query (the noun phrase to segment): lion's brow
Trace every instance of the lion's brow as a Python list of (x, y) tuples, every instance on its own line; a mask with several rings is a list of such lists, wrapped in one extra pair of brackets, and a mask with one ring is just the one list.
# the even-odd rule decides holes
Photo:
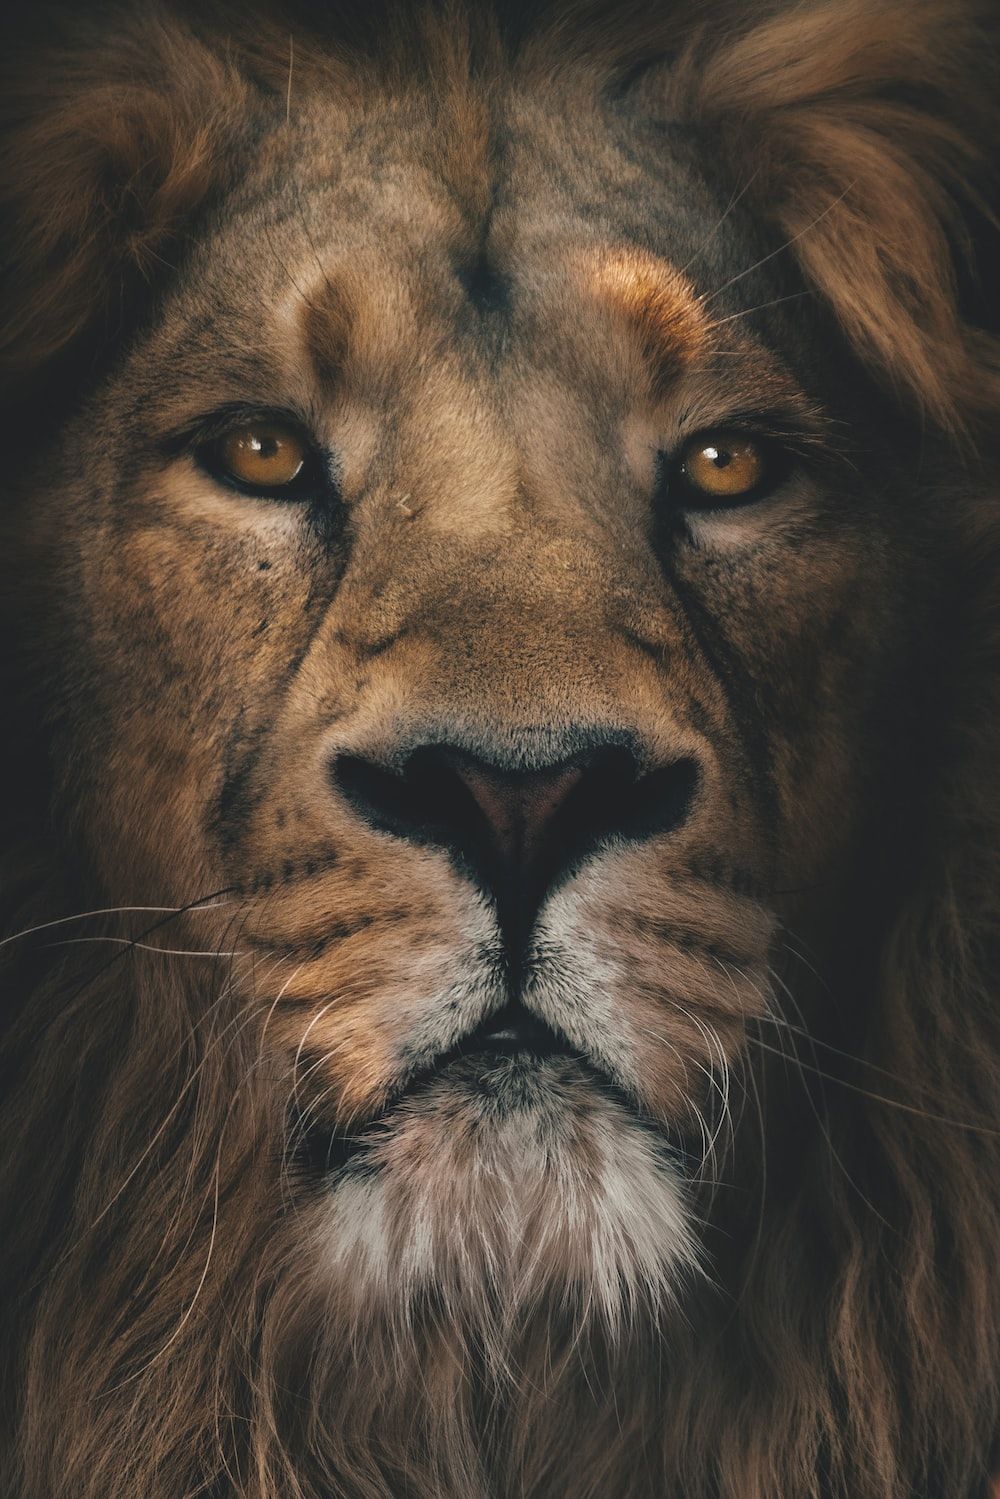
[(706, 341), (708, 326), (693, 287), (683, 274), (670, 263), (634, 246), (592, 248), (576, 253), (571, 260), (573, 278), (582, 293), (601, 302), (623, 319), (637, 338), (655, 388), (659, 389), (692, 363)]

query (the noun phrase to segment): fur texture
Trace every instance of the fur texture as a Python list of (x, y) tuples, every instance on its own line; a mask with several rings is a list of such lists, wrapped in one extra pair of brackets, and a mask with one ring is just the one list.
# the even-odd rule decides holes
[[(901, 1494), (984, 1496), (994, 1467), (1000, 1381), (997, 887), (996, 344), (978, 322), (973, 227), (989, 219), (996, 94), (989, 13), (963, 0), (805, 0), (800, 4), (499, 6), (212, 8), (157, 4), (31, 17), (7, 38), (1, 190), (8, 248), (0, 354), (13, 464), (3, 518), (8, 675), (4, 991), (0, 1058), (3, 1491), (21, 1499), (361, 1499), (894, 1499)], [(584, 734), (641, 766), (645, 815), (564, 850), (531, 910), (468, 851), (379, 825), (367, 786), (404, 781), (411, 754), (448, 746), (515, 779), (572, 762)], [(263, 413), (308, 434), (328, 477), (300, 503), (239, 493), (210, 467), (219, 433)], [(736, 426), (784, 457), (774, 493), (728, 512), (682, 506), (663, 485), (685, 443)], [(567, 1049), (483, 1065), (461, 1047), (512, 993)]]

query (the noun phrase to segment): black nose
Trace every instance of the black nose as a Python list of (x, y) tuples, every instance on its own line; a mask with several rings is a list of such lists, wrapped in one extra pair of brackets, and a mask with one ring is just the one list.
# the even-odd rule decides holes
[(333, 763), (333, 779), (340, 792), (372, 826), (417, 843), (444, 846), (496, 898), (505, 924), (522, 930), (546, 892), (597, 845), (613, 838), (636, 842), (677, 828), (688, 815), (698, 780), (697, 764), (687, 757), (644, 773), (633, 749), (626, 743), (593, 742), (591, 737), (585, 748), (562, 760), (524, 771), (449, 744), (426, 744), (411, 750), (398, 770), (372, 759), (340, 754)]

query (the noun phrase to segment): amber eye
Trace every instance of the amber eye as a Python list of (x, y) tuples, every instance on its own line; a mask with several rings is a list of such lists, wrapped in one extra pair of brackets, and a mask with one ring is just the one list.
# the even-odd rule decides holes
[(310, 454), (305, 440), (291, 428), (274, 422), (252, 422), (229, 432), (215, 443), (213, 456), (217, 467), (227, 477), (246, 487), (271, 493), (292, 486), (304, 471)]
[(723, 505), (757, 497), (770, 479), (768, 457), (763, 444), (743, 434), (733, 432), (720, 431), (703, 434), (688, 443), (681, 455), (679, 474), (682, 489), (694, 504), (714, 501)]

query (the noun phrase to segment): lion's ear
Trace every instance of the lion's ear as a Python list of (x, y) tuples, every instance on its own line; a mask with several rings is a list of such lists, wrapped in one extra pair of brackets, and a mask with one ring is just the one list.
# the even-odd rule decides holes
[(928, 416), (953, 430), (996, 405), (999, 394), (995, 348), (962, 318), (957, 291), (957, 267), (969, 247), (967, 212), (982, 215), (992, 196), (993, 145), (1000, 119), (994, 49), (970, 0), (801, 0), (720, 35), (705, 30), (684, 52), (671, 72), (671, 113), (705, 123), (732, 163), (759, 215), (769, 218), (797, 257), (809, 282), (828, 300), (852, 344), (889, 386), (915, 399)]
[(246, 85), (232, 68), (179, 27), (143, 6), (117, 13), (116, 24), (81, 22), (78, 32), (57, 42), (22, 38), (9, 48), (3, 67), (3, 129), (0, 144), (0, 208), (4, 229), (3, 291), (0, 312), (0, 400), (21, 405), (45, 389), (49, 374), (92, 365), (139, 314), (145, 296), (174, 256), (188, 226), (225, 174), (229, 149), (246, 115)]

